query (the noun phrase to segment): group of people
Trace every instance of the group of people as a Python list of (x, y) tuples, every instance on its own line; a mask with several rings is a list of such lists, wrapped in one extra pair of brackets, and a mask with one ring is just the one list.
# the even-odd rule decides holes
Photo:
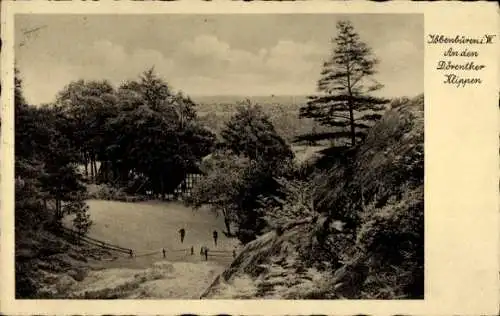
[[(186, 230), (183, 228), (182, 227), (179, 231), (181, 244), (182, 243), (183, 243), (186, 233)], [(212, 234), (212, 235), (214, 242), (215, 246), (217, 246), (218, 234), (217, 230), (214, 230)]]

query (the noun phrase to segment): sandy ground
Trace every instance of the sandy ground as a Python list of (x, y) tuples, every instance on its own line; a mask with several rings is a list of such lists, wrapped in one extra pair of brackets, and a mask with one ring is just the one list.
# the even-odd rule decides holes
[[(88, 236), (124, 247), (133, 249), (137, 257), (131, 258), (125, 255), (119, 255), (113, 260), (89, 262), (94, 269), (84, 280), (73, 285), (71, 291), (73, 296), (79, 298), (181, 298), (186, 299), (197, 298), (232, 261), (232, 252), (238, 244), (237, 240), (225, 236), (222, 232), (224, 228), (223, 219), (206, 210), (195, 211), (178, 203), (154, 201), (131, 203), (113, 201), (87, 200), (93, 224)], [(225, 251), (225, 253), (215, 253), (209, 256), (208, 261), (200, 253), (200, 246), (205, 246), (212, 250)], [(178, 231), (183, 227), (186, 231), (185, 241), (181, 243)], [(213, 242), (212, 233), (216, 229), (219, 236), (217, 246)], [(166, 258), (163, 258), (162, 248), (166, 250)], [(194, 254), (189, 250), (194, 246)]]
[(154, 263), (150, 268), (144, 269), (118, 268), (111, 268), (95, 271), (91, 271), (83, 281), (75, 283), (70, 290), (73, 298), (80, 298), (107, 299), (111, 298), (126, 299), (199, 299), (202, 292), (210, 285), (214, 278), (224, 270), (224, 266), (216, 262), (207, 261), (191, 262), (180, 262), (160, 261)]

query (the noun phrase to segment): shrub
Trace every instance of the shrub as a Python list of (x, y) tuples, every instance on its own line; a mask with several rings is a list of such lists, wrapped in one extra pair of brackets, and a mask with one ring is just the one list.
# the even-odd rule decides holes
[(86, 234), (92, 225), (92, 221), (88, 212), (89, 207), (85, 203), (83, 200), (78, 200), (73, 202), (72, 202), (67, 205), (66, 206), (70, 214), (75, 214), (73, 221), (73, 226), (77, 232), (78, 231), (80, 235)]
[[(319, 177), (320, 184), (314, 199), (318, 210), (322, 214), (312, 227), (312, 240), (304, 245), (303, 257), (317, 265), (326, 260), (338, 269), (341, 267), (347, 271), (343, 277), (348, 279), (356, 276), (356, 282), (347, 281), (340, 278), (332, 281), (345, 284), (336, 289), (338, 296), (352, 298), (421, 298), (423, 294), (424, 254), (424, 160), (423, 127), (423, 95), (412, 100), (401, 99), (394, 103), (394, 107), (371, 129), (364, 143), (346, 152), (327, 173)], [(337, 220), (344, 223), (342, 231), (335, 229), (334, 224)]]

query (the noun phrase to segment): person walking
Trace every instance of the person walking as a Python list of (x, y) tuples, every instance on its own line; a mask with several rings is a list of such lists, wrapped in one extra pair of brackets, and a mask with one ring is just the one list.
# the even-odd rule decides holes
[(213, 237), (215, 246), (217, 246), (218, 233), (215, 229), (213, 232)]
[(200, 255), (205, 257), (205, 260), (208, 260), (208, 251), (209, 251), (208, 247), (204, 246), (202, 246), (200, 250)]
[(186, 233), (184, 228), (181, 228), (179, 231), (181, 243), (183, 243), (185, 237), (185, 233)]

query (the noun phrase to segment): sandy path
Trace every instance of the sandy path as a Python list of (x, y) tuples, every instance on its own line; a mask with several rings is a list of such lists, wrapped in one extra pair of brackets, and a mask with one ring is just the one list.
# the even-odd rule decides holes
[(82, 281), (75, 284), (70, 290), (72, 297), (77, 298), (110, 299), (108, 298), (123, 299), (198, 299), (203, 291), (210, 285), (216, 276), (220, 274), (224, 270), (224, 266), (217, 263), (208, 261), (190, 262), (180, 262), (160, 261), (153, 264), (151, 268), (145, 269), (117, 268), (112, 268), (95, 271), (91, 271), (87, 277)]

